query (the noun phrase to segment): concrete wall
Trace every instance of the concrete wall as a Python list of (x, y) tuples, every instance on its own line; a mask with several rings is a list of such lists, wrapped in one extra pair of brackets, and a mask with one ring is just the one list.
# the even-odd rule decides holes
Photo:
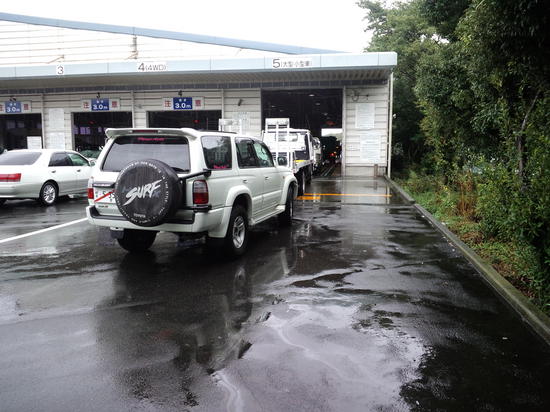
[[(17, 95), (17, 101), (31, 101), (31, 109), (28, 113), (35, 113), (42, 114), (42, 122), (43, 144), (44, 148), (61, 148), (74, 149), (73, 122), (73, 113), (83, 112), (81, 101), (96, 98), (96, 93), (76, 93), (71, 94)], [(243, 119), (243, 133), (259, 137), (261, 133), (261, 89), (229, 89), (227, 90), (183, 90), (182, 95), (204, 97), (204, 110), (222, 110), (222, 117), (233, 119)], [(127, 92), (101, 92), (101, 98), (120, 99), (120, 107), (117, 111), (133, 112), (134, 127), (147, 127), (147, 112), (164, 110), (163, 105), (163, 98), (170, 97), (177, 97), (179, 90), (165, 90), (161, 91)], [(0, 102), (9, 101), (10, 96), (0, 96)], [(1, 116), (10, 116), (8, 113)]]
[(347, 176), (374, 176), (376, 164), (379, 177), (384, 174), (387, 166), (388, 146), (389, 92), (389, 83), (386, 84), (360, 88), (346, 88), (343, 108), (344, 112), (343, 119), (344, 124), (343, 151), (343, 173)]
[[(389, 109), (389, 83), (381, 85), (344, 88), (342, 156), (343, 174), (347, 176), (372, 176), (385, 174), (387, 169)], [(97, 98), (95, 93), (71, 93), (73, 94), (17, 95), (18, 101), (31, 101), (32, 113), (41, 113), (43, 117), (43, 143), (45, 148), (74, 148), (73, 126), (73, 113), (83, 112), (81, 100)], [(261, 133), (261, 89), (182, 90), (182, 96), (204, 97), (204, 110), (221, 110), (223, 118), (243, 119), (243, 133), (260, 137)], [(163, 111), (163, 98), (178, 96), (179, 90), (170, 90), (101, 92), (101, 98), (120, 99), (120, 111), (133, 112), (134, 127), (147, 127), (147, 111)], [(0, 102), (8, 101), (11, 96), (0, 96)]]

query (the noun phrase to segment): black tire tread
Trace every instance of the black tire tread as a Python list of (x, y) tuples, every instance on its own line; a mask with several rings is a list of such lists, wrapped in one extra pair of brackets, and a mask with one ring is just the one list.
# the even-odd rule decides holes
[[(39, 197), (38, 200), (41, 205), (46, 206), (50, 206), (54, 204), (58, 201), (59, 197), (59, 191), (58, 187), (56, 183), (52, 181), (46, 181), (42, 186), (39, 193)], [(54, 202), (49, 203), (45, 202), (43, 198), (43, 192), (45, 187), (50, 184), (53, 185), (55, 189), (55, 197), (53, 201)]]
[(125, 229), (124, 232), (123, 237), (118, 239), (117, 240), (120, 246), (126, 250), (131, 253), (136, 253), (143, 252), (147, 250), (151, 247), (155, 240), (157, 232), (153, 231), (141, 230)]

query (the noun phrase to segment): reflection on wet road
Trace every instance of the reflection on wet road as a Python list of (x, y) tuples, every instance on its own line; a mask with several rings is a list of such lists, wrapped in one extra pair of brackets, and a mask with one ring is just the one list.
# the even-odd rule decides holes
[[(137, 257), (126, 254), (104, 232), (84, 223), (4, 244), (0, 252), (0, 401), (1, 411), (128, 411), (132, 410), (251, 411), (482, 410), (545, 410), (550, 406), (548, 369), (550, 353), (482, 282), (479, 275), (425, 220), (380, 181), (327, 179), (315, 181), (307, 191), (319, 199), (297, 201), (294, 227), (281, 230), (274, 219), (255, 229), (248, 253), (240, 260), (228, 262), (208, 257), (199, 240), (178, 246), (171, 234), (161, 234), (150, 252)], [(24, 217), (29, 226), (38, 226), (44, 219), (36, 208)], [(78, 201), (59, 205), (59, 214), (74, 215)], [(377, 194), (382, 196), (322, 196), (330, 193)], [(0, 228), (10, 225), (0, 210)]]

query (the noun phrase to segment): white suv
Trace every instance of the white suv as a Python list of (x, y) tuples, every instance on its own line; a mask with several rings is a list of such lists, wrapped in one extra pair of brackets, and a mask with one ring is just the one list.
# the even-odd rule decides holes
[(110, 227), (111, 233), (123, 248), (131, 252), (145, 251), (152, 245), (158, 231), (172, 232), (182, 236), (207, 236), (207, 243), (222, 246), (226, 253), (232, 256), (241, 255), (246, 250), (249, 227), (277, 215), (282, 225), (291, 225), (297, 180), (288, 168), (275, 165), (268, 148), (259, 140), (252, 137), (213, 131), (199, 131), (192, 129), (106, 129), (108, 140), (95, 165), (88, 186), (87, 219), (94, 225)]

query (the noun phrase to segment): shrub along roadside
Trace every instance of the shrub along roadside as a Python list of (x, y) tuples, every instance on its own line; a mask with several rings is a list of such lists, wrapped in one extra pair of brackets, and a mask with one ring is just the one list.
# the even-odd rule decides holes
[[(503, 227), (501, 231), (495, 229), (495, 224), (509, 218), (507, 214), (506, 202), (494, 207), (491, 205), (500, 204), (493, 201), (488, 202), (491, 207), (487, 210), (487, 197), (493, 199), (494, 193), (487, 189), (489, 177), (483, 174), (464, 173), (462, 177), (451, 182), (443, 178), (410, 171), (408, 177), (395, 180), (423, 206), (493, 267), (544, 312), (550, 316), (550, 293), (544, 268), (540, 261), (536, 248)], [(505, 193), (509, 188), (501, 184), (501, 191)], [(514, 196), (508, 191), (509, 197)]]

